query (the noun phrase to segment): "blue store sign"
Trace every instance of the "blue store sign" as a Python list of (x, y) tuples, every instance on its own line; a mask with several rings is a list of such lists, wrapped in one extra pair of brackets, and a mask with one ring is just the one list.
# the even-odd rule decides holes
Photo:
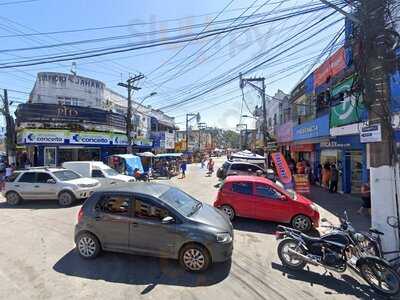
[(329, 114), (324, 116), (316, 119), (302, 124), (294, 127), (293, 132), (293, 141), (302, 140), (316, 138), (320, 137), (329, 136), (330, 135), (329, 126)]

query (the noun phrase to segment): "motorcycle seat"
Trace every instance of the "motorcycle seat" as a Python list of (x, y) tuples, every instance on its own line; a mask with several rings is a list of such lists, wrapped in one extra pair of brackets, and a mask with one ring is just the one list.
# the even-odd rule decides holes
[(371, 228), (368, 230), (372, 233), (379, 235), (384, 235), (384, 233), (374, 228)]
[(321, 238), (317, 237), (312, 237), (302, 233), (301, 236), (304, 240), (306, 242), (314, 243), (315, 242), (320, 242), (321, 240)]

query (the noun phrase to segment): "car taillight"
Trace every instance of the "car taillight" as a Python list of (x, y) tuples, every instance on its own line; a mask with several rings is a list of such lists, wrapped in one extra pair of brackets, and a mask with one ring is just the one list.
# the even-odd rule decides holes
[(78, 213), (77, 218), (78, 219), (78, 223), (80, 223), (84, 215), (83, 207), (81, 207)]

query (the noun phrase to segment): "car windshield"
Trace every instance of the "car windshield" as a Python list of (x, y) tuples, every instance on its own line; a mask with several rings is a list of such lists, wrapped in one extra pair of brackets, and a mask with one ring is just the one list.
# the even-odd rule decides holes
[(283, 190), (285, 190), (285, 192), (289, 195), (291, 199), (296, 200), (297, 200), (297, 196), (296, 192), (292, 189), (286, 188), (284, 186), (280, 181), (276, 181), (275, 183), (277, 186)]
[(108, 168), (106, 169), (102, 169), (103, 172), (109, 176), (115, 176), (119, 175), (119, 173), (113, 169), (112, 168)]
[(62, 171), (57, 171), (53, 172), (53, 175), (58, 179), (61, 181), (67, 181), (77, 179), (83, 177), (81, 176), (75, 172), (70, 170), (60, 170)]
[(180, 190), (176, 188), (170, 188), (159, 197), (159, 198), (178, 211), (183, 215), (188, 217), (194, 214), (202, 206), (201, 202), (197, 200)]

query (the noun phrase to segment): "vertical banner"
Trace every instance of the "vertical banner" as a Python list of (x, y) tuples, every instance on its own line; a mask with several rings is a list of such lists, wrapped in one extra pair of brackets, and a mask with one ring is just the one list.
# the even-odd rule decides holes
[(285, 187), (292, 187), (292, 175), (287, 163), (282, 153), (278, 152), (275, 152), (271, 154), (271, 155), (274, 162), (279, 180), (283, 183)]

